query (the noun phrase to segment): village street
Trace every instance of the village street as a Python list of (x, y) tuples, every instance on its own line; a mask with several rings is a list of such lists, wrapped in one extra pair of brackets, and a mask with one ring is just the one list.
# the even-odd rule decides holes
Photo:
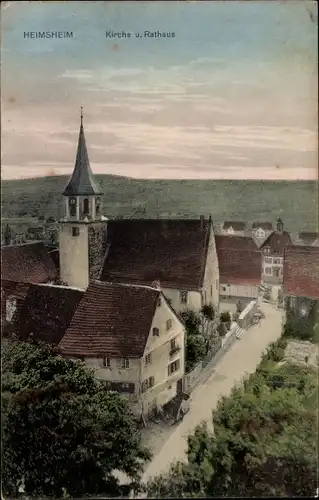
[(254, 325), (245, 332), (242, 339), (235, 342), (216, 365), (214, 371), (204, 383), (195, 388), (191, 395), (191, 409), (185, 416), (182, 422), (170, 428), (164, 429), (156, 428), (149, 430), (148, 443), (155, 456), (143, 475), (145, 481), (156, 475), (167, 471), (172, 461), (184, 459), (187, 446), (187, 437), (201, 421), (207, 421), (211, 423), (211, 414), (221, 396), (229, 394), (231, 389), (235, 384), (240, 382), (243, 377), (249, 373), (253, 373), (261, 359), (263, 353), (269, 344), (277, 340), (281, 334), (283, 314), (282, 310), (277, 309), (275, 305), (261, 302), (260, 307), (266, 316), (259, 325)]

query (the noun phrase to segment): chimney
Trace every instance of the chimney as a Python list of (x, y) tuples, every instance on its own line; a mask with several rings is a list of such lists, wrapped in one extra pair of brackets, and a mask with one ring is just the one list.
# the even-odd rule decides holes
[(200, 228), (202, 232), (204, 228), (204, 215), (200, 215)]

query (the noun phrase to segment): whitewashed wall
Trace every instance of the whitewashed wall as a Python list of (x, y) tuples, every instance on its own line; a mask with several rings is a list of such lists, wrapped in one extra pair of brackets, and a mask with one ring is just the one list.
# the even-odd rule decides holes
[[(89, 253), (88, 244), (88, 225), (76, 223), (73, 225), (70, 223), (61, 223), (59, 231), (59, 248), (60, 270), (60, 279), (68, 285), (83, 289), (87, 288), (89, 280), (89, 268), (88, 257)], [(79, 236), (72, 236), (72, 227), (77, 227), (79, 230)]]

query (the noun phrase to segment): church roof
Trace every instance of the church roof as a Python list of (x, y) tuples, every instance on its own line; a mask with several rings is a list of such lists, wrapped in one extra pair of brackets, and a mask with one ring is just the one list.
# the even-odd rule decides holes
[(103, 194), (99, 185), (95, 179), (91, 169), (87, 150), (83, 126), (82, 115), (81, 116), (81, 122), (78, 143), (75, 167), (72, 176), (63, 193), (64, 196), (92, 195)]
[(159, 297), (162, 296), (160, 290), (143, 286), (107, 283), (96, 281), (90, 284), (83, 297), (59, 346), (61, 353), (67, 356), (102, 357), (129, 358), (139, 358), (143, 356)]
[(285, 246), (286, 247), (292, 245), (292, 243), (291, 238), (289, 233), (285, 231), (281, 232), (277, 231), (273, 231), (264, 242), (261, 246), (260, 249), (262, 250), (267, 247), (270, 247), (272, 253), (279, 254), (279, 255), (283, 254)]
[(187, 290), (199, 290), (203, 284), (211, 226), (209, 220), (200, 221), (200, 219), (130, 219), (109, 221), (108, 226), (108, 238), (109, 248), (100, 277), (101, 281), (136, 283), (146, 285), (151, 285), (153, 281), (158, 280), (163, 288), (183, 288)]

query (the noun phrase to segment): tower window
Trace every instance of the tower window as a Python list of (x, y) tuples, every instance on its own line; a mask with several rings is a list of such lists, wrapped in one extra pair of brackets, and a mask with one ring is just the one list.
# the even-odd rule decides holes
[(77, 227), (72, 227), (72, 236), (74, 237), (79, 236), (79, 228)]
[(100, 208), (101, 204), (100, 198), (96, 198), (96, 214), (97, 216), (100, 212)]
[(88, 198), (85, 198), (83, 201), (83, 213), (84, 215), (88, 215), (89, 213), (89, 202)]
[(69, 203), (70, 215), (73, 217), (77, 216), (76, 215), (76, 199), (73, 197), (69, 199)]

